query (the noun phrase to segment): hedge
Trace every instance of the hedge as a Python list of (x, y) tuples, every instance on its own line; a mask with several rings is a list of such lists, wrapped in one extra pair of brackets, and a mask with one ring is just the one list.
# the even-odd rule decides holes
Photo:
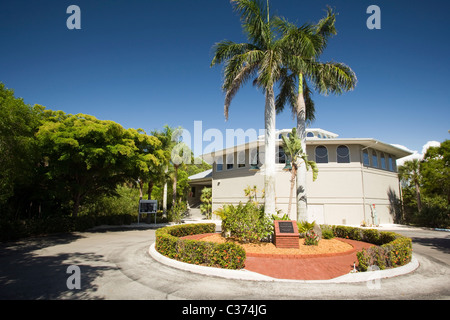
[(332, 229), (336, 237), (345, 238), (366, 242), (377, 245), (367, 249), (363, 249), (357, 253), (357, 257), (359, 264), (358, 269), (361, 271), (367, 271), (369, 267), (375, 265), (381, 270), (388, 268), (395, 268), (406, 264), (410, 262), (412, 257), (412, 240), (409, 238), (393, 232), (380, 231), (375, 229), (365, 229), (343, 226), (332, 226)]
[(230, 269), (243, 269), (246, 256), (245, 250), (240, 245), (233, 243), (222, 243), (222, 244), (197, 240), (181, 239), (180, 237), (191, 235), (206, 233), (211, 233), (215, 232), (216, 225), (213, 223), (205, 224), (192, 224), (171, 226), (162, 228), (156, 231), (156, 243), (155, 247), (157, 251), (163, 255), (176, 260), (188, 263)]
[(119, 215), (93, 216), (88, 216), (88, 215), (76, 217), (68, 216), (53, 216), (42, 218), (37, 218), (25, 220), (15, 220), (13, 221), (4, 219), (0, 220), (0, 241), (11, 241), (34, 236), (46, 235), (58, 233), (67, 233), (79, 231), (85, 231), (99, 225), (128, 225), (137, 220), (135, 216), (127, 214), (121, 214)]

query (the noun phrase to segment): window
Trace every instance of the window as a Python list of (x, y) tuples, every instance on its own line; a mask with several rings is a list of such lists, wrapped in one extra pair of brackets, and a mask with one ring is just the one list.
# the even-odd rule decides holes
[(380, 155), (381, 159), (380, 158), (381, 167), (382, 169), (386, 169), (386, 161), (384, 153), (381, 153), (381, 157)]
[(337, 162), (340, 163), (350, 163), (350, 157), (349, 150), (347, 146), (342, 145), (337, 147)]
[(314, 133), (312, 132), (308, 132), (307, 135), (307, 137), (314, 137)]
[(367, 150), (363, 150), (363, 164), (367, 166), (370, 166), (370, 163), (369, 154)]
[(378, 159), (376, 151), (372, 151), (372, 166), (374, 167), (378, 167)]
[(237, 161), (238, 159), (238, 168), (244, 168), (246, 166), (245, 151), (242, 151), (238, 152)]
[(281, 164), (287, 163), (286, 162), (286, 157), (284, 149), (281, 147), (279, 147), (279, 149), (276, 155), (276, 163)]
[(227, 156), (226, 160), (227, 160), (226, 164), (227, 170), (230, 170), (234, 168), (234, 154), (231, 154)]
[(317, 146), (315, 150), (315, 162), (318, 163), (328, 163), (328, 152), (326, 147), (324, 146)]
[(216, 158), (216, 171), (219, 172), (223, 170), (223, 157), (221, 156)]
[(395, 172), (396, 170), (396, 165), (395, 158), (394, 158), (390, 155), (389, 154), (388, 161), (388, 170)]

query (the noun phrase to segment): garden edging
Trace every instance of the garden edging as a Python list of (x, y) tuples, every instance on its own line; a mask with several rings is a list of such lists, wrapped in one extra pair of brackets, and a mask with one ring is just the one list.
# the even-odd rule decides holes
[(243, 269), (238, 270), (234, 270), (196, 265), (178, 261), (164, 256), (155, 250), (155, 242), (149, 248), (148, 252), (151, 257), (158, 262), (167, 266), (177, 269), (198, 274), (229, 279), (255, 281), (291, 282), (304, 283), (323, 283), (327, 284), (338, 283), (352, 283), (373, 281), (383, 279), (404, 275), (414, 271), (419, 267), (419, 263), (415, 255), (413, 255), (410, 263), (400, 267), (384, 270), (350, 273), (328, 280), (303, 280), (281, 279), (274, 278)]

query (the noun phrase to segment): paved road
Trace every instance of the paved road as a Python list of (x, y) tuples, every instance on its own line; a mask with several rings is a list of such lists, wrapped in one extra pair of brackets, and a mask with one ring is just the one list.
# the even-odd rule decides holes
[[(161, 264), (148, 255), (149, 246), (155, 241), (155, 230), (137, 230), (90, 232), (46, 237), (14, 243), (0, 244), (0, 299), (144, 299), (237, 300), (310, 299), (450, 299), (450, 276), (449, 249), (450, 233), (431, 231), (396, 231), (413, 237), (416, 255), (421, 265), (413, 273), (394, 278), (384, 279), (377, 283), (369, 282), (365, 283), (325, 284), (293, 282), (262, 282), (224, 279), (177, 270)], [(67, 288), (67, 279), (72, 275), (67, 273), (67, 269), (71, 264), (80, 267), (81, 290)]]

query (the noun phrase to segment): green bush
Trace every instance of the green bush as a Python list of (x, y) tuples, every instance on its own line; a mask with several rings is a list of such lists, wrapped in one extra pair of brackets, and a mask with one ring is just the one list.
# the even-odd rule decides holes
[(208, 233), (214, 233), (216, 224), (210, 223), (208, 224), (194, 224), (180, 225), (161, 228), (156, 231), (156, 242), (155, 247), (158, 252), (170, 258), (189, 263), (229, 269), (243, 269), (246, 257), (245, 250), (239, 245), (232, 243), (225, 243), (221, 244), (196, 240), (180, 239), (180, 237), (197, 234)]
[(310, 223), (306, 221), (299, 221), (298, 223), (297, 221), (298, 231), (301, 234), (305, 234), (309, 231), (313, 229), (315, 225), (315, 221), (314, 221)]
[(335, 237), (335, 236), (331, 227), (327, 225), (321, 225), (322, 237), (324, 239), (331, 239)]
[(222, 219), (222, 227), (223, 233), (229, 232), (231, 237), (235, 238), (238, 241), (246, 243), (249, 242), (256, 242), (267, 237), (273, 233), (273, 220), (264, 213), (264, 206), (260, 206), (256, 202), (248, 201), (245, 205), (240, 202), (238, 206), (230, 205), (226, 205), (221, 209), (218, 210), (214, 213)]
[(87, 215), (75, 217), (69, 216), (52, 216), (41, 218), (36, 218), (25, 220), (14, 220), (16, 221), (4, 220), (0, 220), (0, 241), (10, 241), (28, 237), (53, 234), (58, 233), (81, 232), (100, 225), (128, 225), (135, 221), (136, 217), (134, 215), (124, 214), (114, 214), (116, 215), (104, 216), (91, 216)]
[(319, 242), (319, 238), (313, 230), (310, 230), (306, 232), (305, 236), (305, 240), (304, 244), (307, 245), (315, 245), (317, 246)]
[(357, 256), (359, 264), (358, 268), (361, 271), (366, 271), (370, 266), (374, 265), (378, 266), (381, 270), (388, 268), (393, 268), (404, 265), (410, 262), (412, 257), (412, 240), (408, 238), (393, 232), (386, 232), (373, 229), (363, 229), (344, 226), (332, 226), (334, 234), (338, 237), (361, 241), (375, 244), (376, 246), (357, 252)]

